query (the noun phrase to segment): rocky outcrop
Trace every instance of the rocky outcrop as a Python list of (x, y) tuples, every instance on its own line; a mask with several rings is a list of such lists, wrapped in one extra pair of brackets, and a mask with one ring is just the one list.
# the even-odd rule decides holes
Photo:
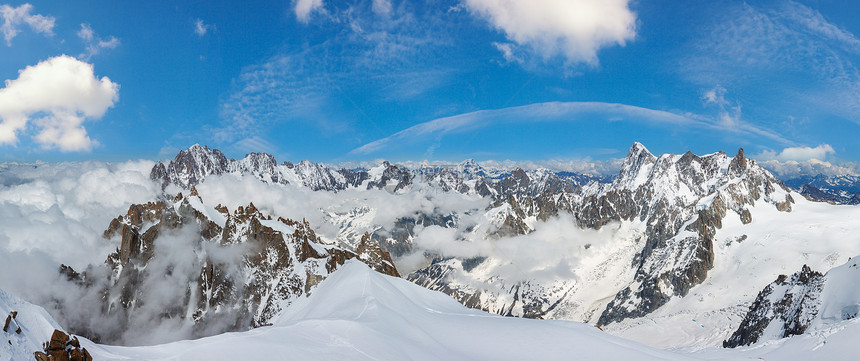
[(3, 332), (6, 332), (20, 334), (22, 331), (22, 329), (18, 323), (17, 318), (17, 311), (11, 311), (7, 316), (5, 320), (3, 328)]
[(730, 348), (750, 345), (757, 342), (766, 331), (780, 338), (802, 334), (816, 317), (820, 307), (820, 297), (824, 284), (825, 276), (812, 270), (804, 264), (802, 270), (789, 277), (785, 275), (780, 275), (777, 280), (767, 286), (759, 293), (738, 329), (723, 343), (723, 347)]
[(89, 352), (84, 348), (82, 348), (79, 341), (76, 337), (55, 329), (49, 341), (44, 344), (44, 352), (35, 352), (34, 357), (36, 361), (92, 361), (93, 359)]

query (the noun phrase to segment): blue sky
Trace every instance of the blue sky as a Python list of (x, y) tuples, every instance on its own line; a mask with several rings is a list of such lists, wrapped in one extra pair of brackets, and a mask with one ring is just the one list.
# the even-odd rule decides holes
[(280, 159), (334, 162), (373, 160), (522, 160), (609, 159), (623, 157), (633, 141), (643, 142), (653, 153), (735, 151), (742, 146), (753, 158), (778, 162), (815, 160), (855, 166), (860, 155), (860, 31), (860, 4), (842, 1), (730, 1), (522, 0), (214, 1), (174, 2), (58, 1), (0, 2), (0, 78), (8, 79), (0, 95), (0, 161), (164, 159), (194, 143), (207, 144), (237, 158), (250, 151), (268, 151)]

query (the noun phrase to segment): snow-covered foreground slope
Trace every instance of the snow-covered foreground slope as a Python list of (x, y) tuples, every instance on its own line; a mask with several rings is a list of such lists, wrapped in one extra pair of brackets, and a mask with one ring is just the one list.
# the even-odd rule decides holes
[[(42, 308), (26, 302), (0, 289), (0, 326), (6, 329), (0, 328), (0, 361), (32, 360), (34, 351), (42, 351), (42, 343), (48, 340), (55, 329), (62, 329), (54, 319)], [(0, 271), (4, 272), (9, 271), (0, 267)], [(8, 326), (6, 322), (6, 318), (10, 319)], [(16, 314), (12, 320), (12, 312)]]
[(444, 294), (425, 289), (404, 280), (382, 275), (357, 262), (350, 262), (326, 279), (312, 295), (296, 302), (284, 312), (274, 325), (240, 333), (231, 333), (195, 340), (148, 347), (121, 347), (84, 344), (97, 360), (234, 360), (238, 359), (299, 360), (498, 360), (561, 359), (652, 360), (685, 360), (693, 358), (684, 355), (658, 350), (606, 334), (591, 325), (571, 322), (508, 318), (466, 308)]
[[(135, 347), (103, 346), (81, 338), (81, 345), (89, 350), (96, 360), (462, 360), (569, 360), (758, 360), (852, 360), (856, 358), (860, 336), (860, 319), (836, 322), (803, 335), (734, 349), (711, 348), (697, 351), (672, 351), (660, 350), (607, 334), (590, 325), (566, 321), (535, 320), (500, 316), (466, 308), (444, 294), (422, 288), (407, 281), (377, 273), (360, 262), (350, 261), (320, 284), (311, 296), (299, 300), (277, 317), (273, 326), (199, 339), (152, 346)], [(58, 325), (43, 309), (20, 300), (0, 290), (0, 312), (18, 311), (17, 321), (23, 333), (0, 332), (0, 360), (29, 360)], [(839, 304), (846, 297), (825, 299)]]

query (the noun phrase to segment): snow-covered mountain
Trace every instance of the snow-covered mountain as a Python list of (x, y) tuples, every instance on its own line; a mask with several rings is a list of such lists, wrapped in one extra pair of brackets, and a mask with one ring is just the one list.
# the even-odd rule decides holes
[[(548, 190), (554, 190), (592, 182), (607, 182), (606, 178), (567, 172), (557, 172), (546, 169), (525, 171), (518, 169), (511, 172), (495, 169), (487, 169), (470, 159), (457, 164), (444, 166), (424, 164), (413, 169), (384, 161), (368, 169), (335, 169), (326, 165), (305, 160), (295, 164), (288, 162), (278, 164), (273, 156), (263, 153), (250, 153), (240, 160), (227, 159), (219, 150), (195, 144), (186, 150), (181, 150), (174, 159), (168, 162), (159, 162), (153, 167), (150, 177), (164, 186), (172, 184), (185, 190), (204, 181), (207, 176), (228, 174), (253, 176), (266, 183), (287, 184), (309, 188), (315, 191), (338, 191), (350, 188), (369, 189), (386, 189), (393, 192), (405, 191), (414, 181), (440, 187), (444, 191), (454, 191), (460, 193), (476, 193), (483, 196), (494, 195), (507, 195), (513, 192), (523, 192), (532, 196)], [(526, 173), (530, 181), (525, 184), (521, 184)]]
[[(597, 323), (623, 334), (643, 329), (638, 320), (657, 318), (680, 304), (690, 303), (695, 289), (714, 286), (715, 269), (728, 260), (723, 254), (733, 252), (741, 243), (770, 244), (770, 235), (763, 231), (763, 218), (776, 225), (788, 222), (809, 222), (809, 213), (818, 208), (745, 156), (742, 148), (733, 157), (722, 152), (701, 156), (690, 153), (655, 156), (637, 142), (630, 149), (618, 175), (609, 184), (589, 177), (544, 170), (515, 170), (507, 172), (484, 169), (472, 160), (448, 167), (424, 165), (411, 169), (386, 162), (367, 170), (336, 170), (317, 164), (318, 172), (295, 172), (288, 162), (262, 171), (234, 166), (229, 160), (221, 173), (251, 175), (265, 182), (336, 192), (352, 189), (359, 192), (341, 197), (355, 197), (364, 190), (379, 189), (403, 196), (429, 191), (490, 199), (487, 209), (442, 211), (433, 208), (399, 215), (389, 226), (373, 222), (380, 209), (364, 206), (336, 212), (326, 211), (326, 222), (337, 227), (335, 238), (352, 238), (366, 231), (408, 271), (407, 279), (425, 287), (445, 292), (467, 306), (509, 316), (564, 319)], [(757, 280), (741, 289), (752, 294), (718, 303), (731, 312), (708, 308), (707, 312), (733, 313), (729, 320), (720, 324), (720, 340), (708, 338), (707, 344), (719, 344), (740, 322), (738, 309), (750, 306), (757, 291), (782, 271), (765, 267), (751, 279)], [(560, 246), (575, 255), (556, 265), (547, 264), (534, 267), (515, 260), (520, 256), (502, 251), (505, 244), (524, 239), (536, 239), (519, 245), (542, 253), (548, 239), (559, 238)], [(176, 166), (186, 159), (211, 159), (211, 155), (188, 156), (181, 153), (172, 162), (156, 164), (152, 172), (153, 179), (180, 186), (209, 168), (202, 166)], [(858, 242), (848, 242), (831, 249), (815, 261), (822, 266), (847, 259), (845, 255), (860, 252)], [(450, 252), (458, 241), (463, 246), (484, 249), (476, 252)], [(194, 146), (185, 153), (215, 153), (204, 147)], [(800, 266), (810, 255), (792, 258), (790, 264)], [(799, 233), (791, 236), (792, 242), (800, 242), (810, 234)], [(190, 170), (174, 174), (161, 172), (160, 168)], [(689, 345), (694, 340), (678, 340), (670, 346)], [(454, 243), (442, 247), (437, 241), (440, 236)], [(564, 228), (552, 235), (545, 229), (558, 226)], [(541, 276), (553, 265), (552, 277)], [(839, 209), (841, 214), (850, 214), (853, 210)], [(314, 163), (303, 162), (308, 170)], [(436, 242), (428, 249), (429, 238)], [(429, 194), (425, 200), (436, 203)], [(328, 184), (318, 179), (333, 179)]]
[[(546, 188), (539, 194), (527, 190), (520, 178), (513, 175), (502, 182), (502, 190), (515, 189), (494, 212), (503, 219), (500, 226), (511, 229), (505, 235), (529, 233), (536, 222), (564, 213), (569, 213), (580, 227), (599, 229), (609, 225), (623, 231), (616, 236), (625, 239), (606, 259), (594, 260), (597, 264), (577, 270), (567, 279), (554, 279), (542, 284), (533, 280), (511, 284), (492, 274), (494, 260), (469, 260), (443, 259), (410, 275), (410, 279), (424, 286), (445, 291), (468, 305), (507, 315), (532, 317), (571, 318), (605, 325), (626, 319), (644, 316), (660, 307), (673, 297), (684, 297), (693, 286), (705, 281), (714, 261), (714, 237), (724, 218), (730, 215), (748, 223), (753, 222), (749, 207), (759, 201), (783, 212), (790, 212), (794, 201), (788, 188), (744, 156), (743, 149), (733, 158), (721, 152), (701, 157), (691, 154), (654, 156), (637, 142), (631, 148), (620, 173), (610, 185), (585, 188)], [(599, 298), (593, 295), (595, 287), (602, 290)], [(477, 284), (490, 285), (489, 289), (473, 286)]]

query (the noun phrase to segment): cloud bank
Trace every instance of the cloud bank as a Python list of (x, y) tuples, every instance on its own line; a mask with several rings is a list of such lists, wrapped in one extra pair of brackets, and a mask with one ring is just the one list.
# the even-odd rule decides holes
[(860, 163), (852, 162), (841, 162), (833, 163), (825, 160), (836, 154), (835, 150), (828, 144), (822, 144), (815, 147), (788, 147), (778, 152), (773, 150), (766, 150), (751, 157), (759, 161), (760, 165), (767, 169), (782, 179), (787, 179), (805, 176), (812, 176), (823, 175), (829, 177), (854, 176), (860, 176)]
[(30, 122), (39, 130), (33, 139), (45, 149), (57, 148), (62, 151), (88, 151), (98, 143), (89, 137), (83, 123), (89, 119), (99, 119), (118, 99), (119, 84), (114, 83), (107, 77), (98, 78), (94, 74), (93, 66), (69, 56), (64, 55), (48, 59), (19, 71), (19, 77), (14, 80), (6, 80), (4, 88), (0, 89), (0, 145), (15, 145), (19, 142), (18, 135), (27, 129)]
[(30, 3), (26, 3), (14, 8), (7, 4), (0, 5), (0, 12), (3, 22), (0, 26), (0, 32), (2, 32), (7, 45), (11, 48), (11, 41), (20, 31), (20, 26), (24, 24), (28, 25), (34, 32), (43, 34), (47, 36), (53, 35), (52, 31), (55, 23), (55, 18), (50, 16), (45, 16), (31, 13), (33, 7)]
[[(463, 0), (464, 5), (475, 15), (486, 20), (494, 27), (504, 32), (508, 39), (519, 46), (529, 48), (544, 58), (563, 56), (571, 63), (583, 63), (597, 64), (597, 51), (605, 46), (624, 45), (635, 38), (636, 15), (629, 9), (629, 0)], [(496, 45), (510, 61), (513, 57), (513, 51), (509, 45)]]
[(767, 160), (775, 160), (783, 162), (790, 161), (802, 162), (812, 160), (823, 161), (830, 155), (835, 154), (835, 150), (828, 144), (822, 144), (815, 147), (791, 147), (785, 148), (778, 153), (771, 150), (766, 150), (755, 156), (756, 159)]

